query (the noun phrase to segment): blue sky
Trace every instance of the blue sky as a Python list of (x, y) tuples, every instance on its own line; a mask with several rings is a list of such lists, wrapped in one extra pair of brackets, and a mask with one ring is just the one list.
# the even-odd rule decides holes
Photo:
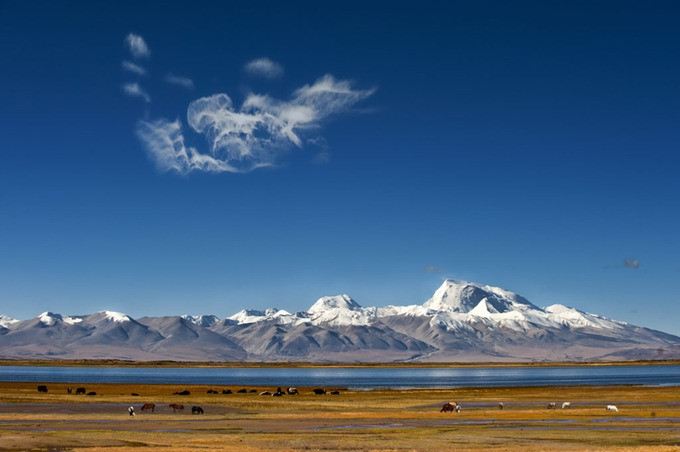
[(512, 289), (541, 306), (558, 303), (680, 335), (680, 296), (680, 188), (678, 183), (680, 130), (680, 7), (674, 2), (482, 2), (372, 3), (264, 2), (122, 3), (0, 1), (0, 313), (26, 319), (46, 310), (75, 315), (110, 308), (133, 316), (214, 312), (222, 318), (246, 307), (304, 310), (320, 296), (347, 293), (364, 306), (424, 302), (446, 276)]

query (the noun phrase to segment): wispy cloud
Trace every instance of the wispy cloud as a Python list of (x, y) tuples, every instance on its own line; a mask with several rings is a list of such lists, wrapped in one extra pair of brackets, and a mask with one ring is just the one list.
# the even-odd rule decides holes
[(245, 71), (253, 75), (273, 79), (282, 76), (284, 72), (283, 66), (265, 57), (255, 59), (247, 63), (244, 67)]
[(130, 96), (135, 97), (139, 97), (143, 99), (148, 103), (150, 103), (151, 99), (149, 95), (144, 91), (138, 83), (127, 83), (123, 85), (123, 91)]
[(126, 38), (126, 42), (133, 57), (138, 58), (148, 58), (151, 53), (149, 48), (144, 39), (139, 35), (133, 33), (129, 33)]
[(142, 67), (136, 64), (129, 61), (123, 61), (122, 64), (123, 69), (132, 73), (143, 76), (147, 74), (147, 70)]
[(194, 81), (189, 78), (168, 73), (165, 77), (165, 81), (168, 83), (180, 86), (190, 90), (194, 90)]
[(274, 165), (280, 155), (292, 147), (303, 147), (302, 135), (319, 130), (321, 121), (349, 109), (355, 104), (373, 94), (374, 89), (362, 90), (354, 89), (349, 81), (337, 80), (332, 75), (325, 75), (310, 85), (305, 85), (294, 91), (289, 100), (278, 100), (267, 95), (249, 94), (240, 107), (236, 108), (228, 94), (216, 94), (195, 100), (188, 106), (187, 119), (190, 128), (204, 137), (209, 143), (209, 153), (201, 153), (196, 148), (185, 146), (184, 130), (179, 120), (173, 122), (163, 119), (155, 121), (139, 121), (137, 133), (161, 170), (185, 174), (194, 171), (219, 172), (248, 172), (258, 168)]
[(444, 270), (440, 268), (430, 265), (426, 265), (423, 270), (428, 273), (439, 274), (444, 273)]
[(636, 270), (638, 269), (640, 265), (638, 260), (636, 259), (624, 259), (623, 263), (624, 267)]

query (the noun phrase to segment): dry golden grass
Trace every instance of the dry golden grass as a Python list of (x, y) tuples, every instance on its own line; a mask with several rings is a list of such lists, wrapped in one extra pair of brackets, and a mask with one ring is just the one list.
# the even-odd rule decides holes
[[(73, 387), (84, 386), (97, 396), (66, 394), (66, 384), (48, 384), (48, 394), (38, 393), (33, 383), (0, 383), (0, 450), (100, 450), (113, 451), (149, 449), (175, 451), (206, 450), (431, 450), (454, 448), (460, 450), (643, 450), (680, 451), (680, 391), (673, 387), (631, 387), (466, 388), (451, 390), (392, 390), (344, 392), (340, 395), (313, 395), (309, 388), (301, 388), (302, 395), (269, 397), (252, 394), (221, 395), (223, 387), (191, 385), (69, 384)], [(455, 400), (463, 405), (462, 413), (439, 413), (441, 403)], [(546, 403), (571, 401), (572, 409), (546, 410)], [(139, 407), (147, 402), (156, 404), (156, 413), (141, 413)], [(167, 404), (180, 402), (186, 407), (183, 413), (173, 413)], [(604, 411), (605, 404), (616, 403), (621, 411), (617, 414)], [(191, 415), (191, 405), (201, 405), (205, 410), (205, 415)], [(126, 408), (132, 404), (138, 409), (135, 417), (128, 416)], [(172, 395), (185, 389), (192, 391), (190, 396)], [(218, 389), (219, 394), (206, 394), (207, 389)], [(505, 409), (496, 408), (502, 400)]]

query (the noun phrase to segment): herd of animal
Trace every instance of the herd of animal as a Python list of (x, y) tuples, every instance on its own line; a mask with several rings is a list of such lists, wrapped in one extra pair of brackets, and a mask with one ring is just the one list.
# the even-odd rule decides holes
[[(442, 405), (440, 412), (455, 412), (459, 413), (462, 408), (461, 404), (454, 402), (447, 402)], [(607, 405), (606, 408), (607, 411), (618, 412), (617, 406), (613, 405)], [(557, 407), (557, 402), (551, 402), (547, 404), (547, 409), (551, 410)], [(571, 408), (571, 402), (563, 402), (561, 406), (562, 409), (567, 409)], [(504, 410), (504, 405), (501, 401), (498, 405), (498, 410)]]
[[(266, 390), (259, 393), (260, 396), (270, 396), (279, 397), (285, 395), (296, 395), (300, 394), (297, 388), (290, 387), (284, 391), (280, 386), (274, 391), (270, 391)], [(447, 402), (442, 405), (440, 412), (453, 412), (460, 413), (462, 409), (462, 405), (457, 402)], [(314, 388), (311, 392), (316, 395), (339, 395), (341, 391), (335, 390), (331, 391), (321, 388)], [(152, 403), (146, 403), (141, 406), (141, 412), (155, 412), (156, 405)], [(75, 391), (75, 395), (84, 394), (91, 396), (98, 394), (93, 391), (87, 392), (85, 387), (78, 387)], [(174, 412), (183, 411), (185, 407), (181, 404), (173, 403), (168, 405)], [(192, 406), (191, 410), (192, 414), (204, 414), (203, 408), (199, 406)], [(258, 391), (254, 389), (249, 390), (243, 387), (235, 392), (239, 394), (252, 393), (257, 393)], [(618, 407), (614, 405), (606, 405), (606, 410), (618, 413)], [(46, 385), (38, 385), (37, 391), (43, 393), (47, 393), (48, 389)], [(552, 410), (557, 408), (557, 402), (548, 402), (547, 409)], [(175, 392), (172, 394), (185, 396), (190, 394), (189, 389), (183, 391)], [(560, 405), (562, 409), (567, 409), (571, 408), (571, 402), (564, 402)], [(223, 389), (220, 393), (226, 395), (234, 393), (229, 389)], [(208, 389), (207, 394), (219, 394), (218, 390)], [(498, 405), (498, 409), (503, 410), (505, 405), (501, 401)], [(73, 388), (67, 387), (67, 394), (73, 394)], [(130, 406), (129, 411), (131, 415), (134, 415), (134, 408)], [(133, 396), (138, 396), (138, 393), (132, 393)]]

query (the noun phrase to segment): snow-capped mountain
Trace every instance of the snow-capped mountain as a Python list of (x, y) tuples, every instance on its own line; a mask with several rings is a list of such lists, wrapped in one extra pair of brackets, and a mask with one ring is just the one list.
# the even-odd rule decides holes
[(341, 362), (364, 361), (535, 361), (655, 359), (680, 358), (680, 337), (614, 320), (561, 305), (540, 308), (518, 294), (500, 288), (447, 279), (425, 303), (405, 306), (364, 307), (347, 295), (321, 297), (305, 311), (294, 313), (275, 308), (260, 310), (245, 309), (223, 320), (213, 315), (191, 315), (134, 319), (122, 313), (103, 311), (89, 315), (69, 316), (46, 312), (30, 320), (19, 321), (0, 315), (0, 358), (111, 358), (145, 360), (164, 359), (194, 361), (332, 361)]

